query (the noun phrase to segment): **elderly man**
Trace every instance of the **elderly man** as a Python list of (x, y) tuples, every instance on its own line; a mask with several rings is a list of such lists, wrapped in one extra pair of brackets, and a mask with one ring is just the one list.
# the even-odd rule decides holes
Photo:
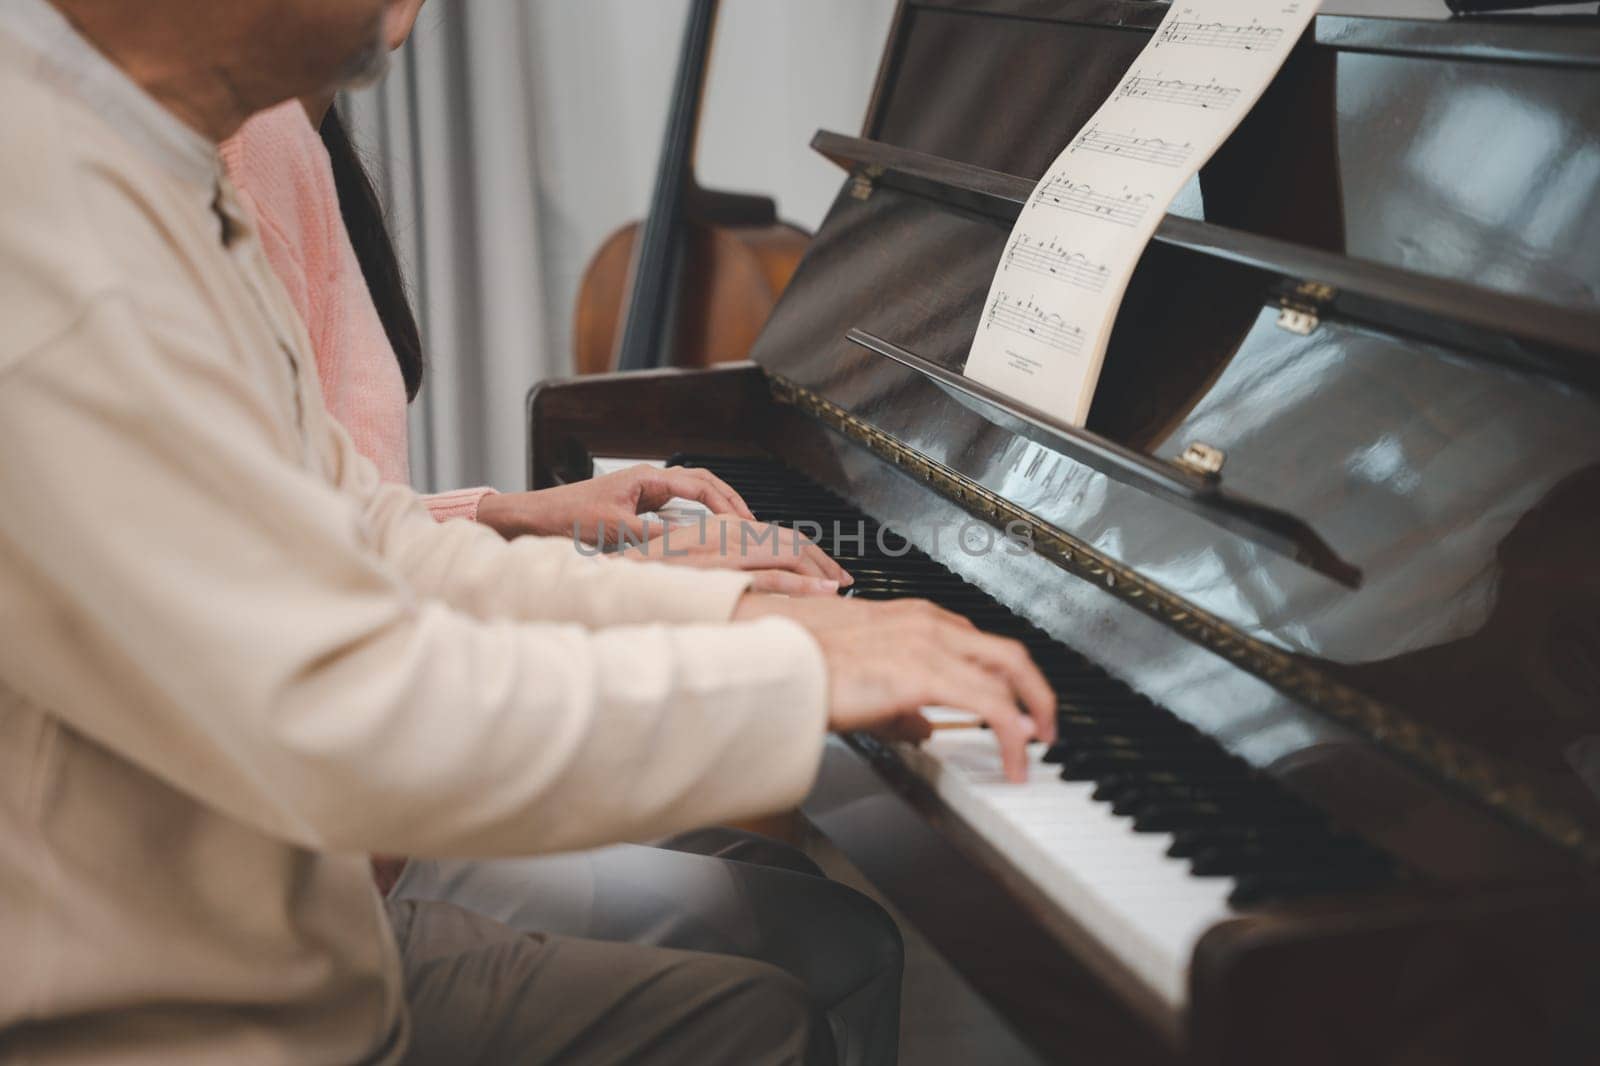
[(306, 338), (217, 165), (215, 146), (255, 110), (367, 76), (380, 64), (390, 4), (376, 0), (0, 0), (0, 671), (0, 1061), (54, 1063), (495, 1063), (561, 1061), (736, 1063), (825, 1061), (829, 1050), (793, 980), (756, 962), (521, 934), (443, 905), (409, 904), (390, 931), (368, 876), (365, 854), (500, 855), (569, 849), (690, 827), (792, 805), (809, 787), (827, 728), (921, 733), (920, 705), (966, 706), (988, 720), (1014, 775), (1029, 739), (1052, 731), (1053, 696), (1023, 651), (924, 605), (800, 604), (748, 595), (747, 578), (577, 558), (566, 544), (527, 539), (511, 544), (467, 524), (436, 525), (405, 490), (385, 486), (323, 411)]

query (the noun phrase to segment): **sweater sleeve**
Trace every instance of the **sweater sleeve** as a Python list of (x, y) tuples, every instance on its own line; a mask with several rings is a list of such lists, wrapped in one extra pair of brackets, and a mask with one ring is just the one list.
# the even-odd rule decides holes
[(567, 537), (521, 537), (509, 542), (483, 524), (438, 521), (411, 488), (383, 481), (374, 465), (360, 454), (338, 422), (327, 418), (328, 446), (338, 458), (340, 488), (362, 508), (365, 523), (376, 549), (412, 588), (477, 618), (574, 623), (592, 628), (632, 624), (726, 623), (753, 580), (748, 573), (671, 566), (660, 563), (606, 557), (579, 551)]
[(26, 583), (30, 601), (54, 604), (53, 617), (11, 627), (0, 647), (0, 677), (74, 730), (229, 817), (313, 849), (427, 855), (497, 855), (578, 848), (749, 815), (798, 802), (816, 772), (825, 728), (825, 673), (819, 651), (804, 630), (784, 622), (608, 628), (521, 620), (534, 613), (538, 574), (548, 575), (547, 599), (593, 599), (567, 613), (612, 622), (644, 613), (624, 602), (663, 595), (643, 569), (577, 559), (566, 543), (511, 545), (468, 523), (437, 524), (407, 490), (379, 485), (369, 463), (354, 463), (347, 438), (336, 441), (347, 466), (333, 482), (297, 461), (327, 418), (312, 408), (300, 440), (254, 370), (230, 363), (217, 337), (144, 318), (120, 297), (102, 298), (68, 333), (8, 371), (0, 397), (0, 495), (0, 577)]
[(480, 487), (426, 495), (422, 497), (423, 502), (436, 521), (443, 522), (455, 519), (477, 520), (479, 506), (484, 498), (495, 493), (494, 488)]

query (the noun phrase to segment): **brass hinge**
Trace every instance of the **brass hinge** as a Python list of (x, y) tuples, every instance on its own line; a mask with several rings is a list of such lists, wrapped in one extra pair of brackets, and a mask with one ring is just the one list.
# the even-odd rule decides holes
[(1226, 461), (1226, 452), (1205, 443), (1196, 442), (1190, 444), (1186, 449), (1175, 461), (1177, 465), (1190, 473), (1212, 480), (1219, 480)]
[(852, 197), (858, 200), (863, 201), (869, 200), (875, 190), (876, 181), (884, 175), (884, 169), (881, 165), (871, 164), (854, 173), (852, 182), (851, 193)]
[(1332, 302), (1337, 293), (1332, 286), (1315, 282), (1302, 282), (1280, 296), (1278, 326), (1287, 331), (1301, 335), (1309, 335), (1319, 326), (1323, 312)]

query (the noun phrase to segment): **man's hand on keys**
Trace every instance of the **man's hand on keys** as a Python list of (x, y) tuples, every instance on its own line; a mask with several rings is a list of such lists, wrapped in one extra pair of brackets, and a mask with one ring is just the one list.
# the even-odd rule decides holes
[(790, 600), (750, 594), (735, 613), (736, 622), (780, 615), (802, 624), (820, 645), (829, 670), (829, 728), (839, 732), (868, 731), (896, 739), (925, 740), (931, 729), (920, 709), (936, 705), (966, 711), (981, 717), (998, 740), (1007, 777), (1016, 782), (1026, 779), (1027, 745), (1032, 741), (1055, 741), (1057, 698), (1021, 643), (982, 633), (966, 620), (924, 601), (908, 600), (879, 602), (833, 599)]

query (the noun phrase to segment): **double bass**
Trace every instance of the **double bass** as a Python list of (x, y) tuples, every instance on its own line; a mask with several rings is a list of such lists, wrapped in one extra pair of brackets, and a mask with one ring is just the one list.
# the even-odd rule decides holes
[(718, 0), (692, 0), (659, 168), (647, 217), (622, 228), (605, 241), (585, 273), (576, 307), (575, 364), (580, 374), (649, 369), (669, 366), (700, 367), (745, 359), (799, 263), (810, 240), (802, 230), (779, 221), (771, 198), (709, 191), (696, 182), (693, 158), (718, 8)]

